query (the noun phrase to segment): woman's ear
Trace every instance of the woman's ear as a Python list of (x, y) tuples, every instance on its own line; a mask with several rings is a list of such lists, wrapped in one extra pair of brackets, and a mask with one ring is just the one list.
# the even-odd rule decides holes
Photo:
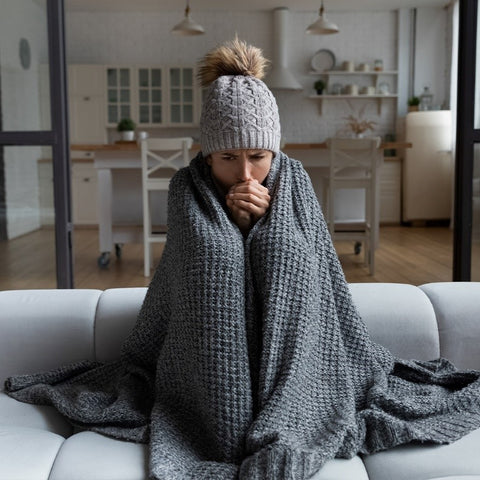
[(211, 156), (210, 154), (205, 157), (205, 162), (206, 160), (207, 165), (211, 166)]

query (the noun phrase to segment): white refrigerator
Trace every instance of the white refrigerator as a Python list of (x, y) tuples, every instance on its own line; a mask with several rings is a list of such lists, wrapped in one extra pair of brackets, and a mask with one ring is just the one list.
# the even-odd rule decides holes
[(452, 212), (454, 169), (452, 155), (452, 116), (449, 110), (425, 111), (408, 113), (406, 119), (406, 141), (412, 143), (412, 148), (405, 149), (405, 155), (403, 165), (403, 192), (402, 196), (403, 208), (402, 220), (406, 222), (417, 221), (450, 219)]

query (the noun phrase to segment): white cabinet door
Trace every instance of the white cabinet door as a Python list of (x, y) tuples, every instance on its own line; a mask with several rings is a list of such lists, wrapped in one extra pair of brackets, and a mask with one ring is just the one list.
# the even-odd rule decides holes
[(103, 97), (93, 96), (72, 96), (70, 99), (70, 142), (73, 144), (102, 144), (106, 143), (106, 131), (104, 117), (104, 101)]
[(97, 171), (91, 162), (82, 162), (78, 163), (74, 163), (72, 169), (72, 199), (73, 221), (75, 225), (94, 225), (98, 224), (98, 215), (97, 211), (98, 207), (97, 178)]
[(69, 88), (70, 126), (70, 142), (74, 144), (101, 144), (106, 143), (105, 99), (104, 78), (105, 73), (103, 65), (70, 65), (68, 71)]
[(392, 223), (399, 224), (401, 220), (401, 161), (396, 156), (395, 159), (386, 160), (383, 165), (380, 180), (380, 223)]
[(104, 69), (103, 65), (87, 64), (73, 64), (68, 66), (68, 85), (69, 94), (74, 95), (95, 95), (104, 96)]

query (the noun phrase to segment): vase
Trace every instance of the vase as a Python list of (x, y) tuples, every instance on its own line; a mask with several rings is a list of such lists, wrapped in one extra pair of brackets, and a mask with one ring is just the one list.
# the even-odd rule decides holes
[(123, 141), (134, 141), (134, 136), (135, 138), (134, 131), (132, 130), (130, 131), (122, 131), (121, 133), (121, 137)]

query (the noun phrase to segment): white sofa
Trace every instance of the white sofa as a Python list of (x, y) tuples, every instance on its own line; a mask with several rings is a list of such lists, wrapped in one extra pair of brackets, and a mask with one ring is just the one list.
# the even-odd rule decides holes
[[(10, 375), (52, 369), (62, 364), (86, 358), (103, 362), (117, 358), (123, 340), (132, 327), (146, 291), (144, 287), (105, 290), (29, 290), (0, 292), (0, 380)], [(360, 311), (374, 339), (387, 347), (398, 356), (422, 359), (429, 359), (441, 356), (447, 357), (460, 367), (480, 369), (480, 283), (445, 283), (429, 284), (418, 287), (402, 284), (371, 284), (351, 284), (351, 290)], [(53, 408), (34, 406), (17, 402), (0, 392), (0, 480), (140, 480), (148, 478), (148, 452), (146, 446), (110, 439), (92, 432), (73, 433), (69, 424)], [(431, 480), (480, 479), (480, 428), (451, 445), (407, 445), (369, 456), (330, 461), (313, 478), (317, 480)]]

